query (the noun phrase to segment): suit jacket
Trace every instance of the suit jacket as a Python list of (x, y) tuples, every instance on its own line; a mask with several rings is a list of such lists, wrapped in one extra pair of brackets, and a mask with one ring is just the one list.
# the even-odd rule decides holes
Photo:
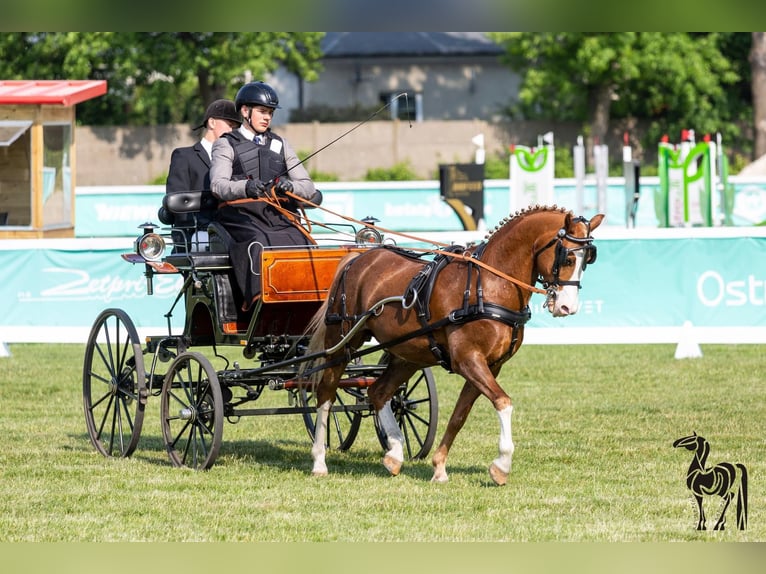
[[(210, 193), (210, 159), (207, 152), (199, 141), (192, 146), (177, 148), (173, 150), (166, 184), (166, 192), (193, 191), (202, 191)], [(190, 215), (182, 214), (176, 214), (175, 219), (176, 225), (193, 225), (193, 220)], [(204, 226), (212, 220), (212, 214), (200, 213), (197, 217), (198, 227)]]
[(173, 150), (166, 185), (166, 192), (210, 190), (210, 160), (207, 152), (199, 141), (192, 146), (177, 148)]

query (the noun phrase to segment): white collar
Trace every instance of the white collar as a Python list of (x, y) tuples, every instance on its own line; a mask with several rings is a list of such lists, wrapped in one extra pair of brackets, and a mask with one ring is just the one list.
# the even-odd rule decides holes
[(202, 146), (206, 151), (210, 159), (211, 158), (212, 160), (212, 142), (204, 138), (200, 140), (200, 142)]
[(256, 134), (245, 127), (243, 126), (245, 125), (240, 125), (239, 130), (240, 133), (246, 138), (251, 141), (255, 138)]

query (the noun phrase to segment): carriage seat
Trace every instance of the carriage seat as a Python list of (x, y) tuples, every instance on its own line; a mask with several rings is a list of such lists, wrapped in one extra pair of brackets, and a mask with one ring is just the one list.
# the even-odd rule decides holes
[(207, 251), (207, 226), (212, 220), (218, 204), (217, 198), (208, 190), (200, 191), (190, 191), (168, 192), (163, 198), (162, 205), (158, 212), (158, 216), (161, 222), (171, 226), (171, 235), (176, 246), (173, 252)]

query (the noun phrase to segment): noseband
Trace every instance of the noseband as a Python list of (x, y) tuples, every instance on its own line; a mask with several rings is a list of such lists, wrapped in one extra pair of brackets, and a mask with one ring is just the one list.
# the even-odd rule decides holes
[[(556, 289), (561, 286), (572, 285), (581, 288), (580, 281), (563, 281), (559, 279), (560, 268), (565, 265), (569, 254), (581, 251), (583, 256), (582, 267), (583, 272), (588, 265), (596, 261), (597, 253), (596, 246), (592, 244), (594, 239), (590, 234), (589, 222), (583, 217), (578, 217), (572, 220), (573, 223), (585, 223), (587, 227), (587, 237), (581, 238), (569, 234), (565, 228), (559, 229), (555, 237), (540, 249), (536, 251), (534, 256), (535, 260), (543, 252), (555, 245), (555, 255), (551, 273), (553, 279), (551, 282), (545, 281), (541, 274), (537, 279), (548, 292), (549, 297), (553, 296)], [(572, 248), (568, 248), (563, 245), (564, 239), (579, 246)]]

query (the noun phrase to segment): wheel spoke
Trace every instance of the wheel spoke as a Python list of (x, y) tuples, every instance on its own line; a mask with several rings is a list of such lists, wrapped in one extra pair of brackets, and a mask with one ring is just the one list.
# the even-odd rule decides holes
[(129, 456), (136, 448), (143, 420), (145, 403), (143, 390), (146, 384), (142, 353), (137, 346), (138, 336), (133, 323), (124, 311), (117, 309), (107, 309), (100, 314), (91, 329), (86, 348), (83, 372), (83, 403), (87, 429), (93, 446), (104, 456)]
[(176, 466), (184, 466), (200, 470), (209, 468), (215, 459), (220, 447), (223, 419), (223, 402), (217, 375), (209, 361), (199, 354), (191, 351), (177, 355), (168, 369), (162, 389), (162, 427), (166, 445), (171, 462)]

